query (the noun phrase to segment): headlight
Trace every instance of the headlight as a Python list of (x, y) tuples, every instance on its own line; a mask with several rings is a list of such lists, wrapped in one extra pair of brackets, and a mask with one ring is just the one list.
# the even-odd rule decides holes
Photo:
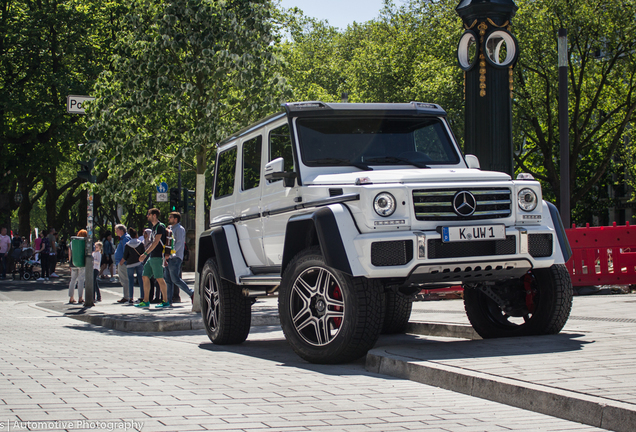
[(385, 217), (391, 216), (395, 212), (396, 208), (396, 201), (393, 195), (387, 192), (382, 192), (375, 197), (374, 202), (374, 209), (376, 213), (380, 216)]
[(520, 209), (524, 211), (529, 212), (533, 210), (537, 207), (538, 201), (537, 195), (533, 190), (528, 188), (525, 188), (518, 192), (518, 205)]

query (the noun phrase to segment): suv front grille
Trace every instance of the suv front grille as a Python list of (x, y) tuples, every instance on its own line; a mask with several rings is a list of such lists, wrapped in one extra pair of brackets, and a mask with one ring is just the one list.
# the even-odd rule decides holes
[[(512, 202), (510, 189), (503, 188), (463, 188), (441, 189), (425, 189), (413, 191), (413, 198), (416, 220), (425, 221), (456, 220), (473, 220), (503, 218), (510, 216)], [(453, 200), (456, 194), (461, 191), (465, 191), (469, 192), (474, 196), (476, 205), (474, 213), (469, 216), (461, 216), (456, 213), (453, 207)]]

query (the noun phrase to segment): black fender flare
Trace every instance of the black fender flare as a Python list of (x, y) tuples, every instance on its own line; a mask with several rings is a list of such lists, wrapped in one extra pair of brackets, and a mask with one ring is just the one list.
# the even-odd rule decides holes
[(551, 203), (546, 201), (554, 227), (559, 243), (564, 260), (564, 264), (568, 262), (572, 255), (572, 250), (564, 228), (560, 214), (556, 206)]
[(206, 261), (210, 258), (216, 259), (220, 277), (233, 283), (236, 281), (235, 274), (227, 238), (224, 227), (220, 226), (211, 230), (206, 231), (202, 233), (199, 239), (198, 263), (197, 270), (201, 274)]
[(352, 276), (352, 271), (336, 218), (332, 210), (328, 207), (322, 207), (312, 213), (291, 217), (287, 224), (284, 243), (283, 259), (281, 265), (281, 275), (296, 254), (309, 247), (319, 245), (327, 265)]

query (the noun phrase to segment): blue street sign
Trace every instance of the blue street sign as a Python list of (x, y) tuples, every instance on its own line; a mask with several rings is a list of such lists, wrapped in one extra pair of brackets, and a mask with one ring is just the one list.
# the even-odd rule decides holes
[(165, 182), (161, 182), (156, 188), (158, 193), (166, 193), (168, 190), (168, 184)]

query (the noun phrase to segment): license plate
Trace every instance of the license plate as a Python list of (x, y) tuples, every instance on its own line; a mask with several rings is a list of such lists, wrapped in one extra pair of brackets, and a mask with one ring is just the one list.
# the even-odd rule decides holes
[(506, 239), (505, 225), (479, 225), (477, 226), (465, 226), (443, 227), (442, 230), (442, 241), (445, 242), (472, 241)]

